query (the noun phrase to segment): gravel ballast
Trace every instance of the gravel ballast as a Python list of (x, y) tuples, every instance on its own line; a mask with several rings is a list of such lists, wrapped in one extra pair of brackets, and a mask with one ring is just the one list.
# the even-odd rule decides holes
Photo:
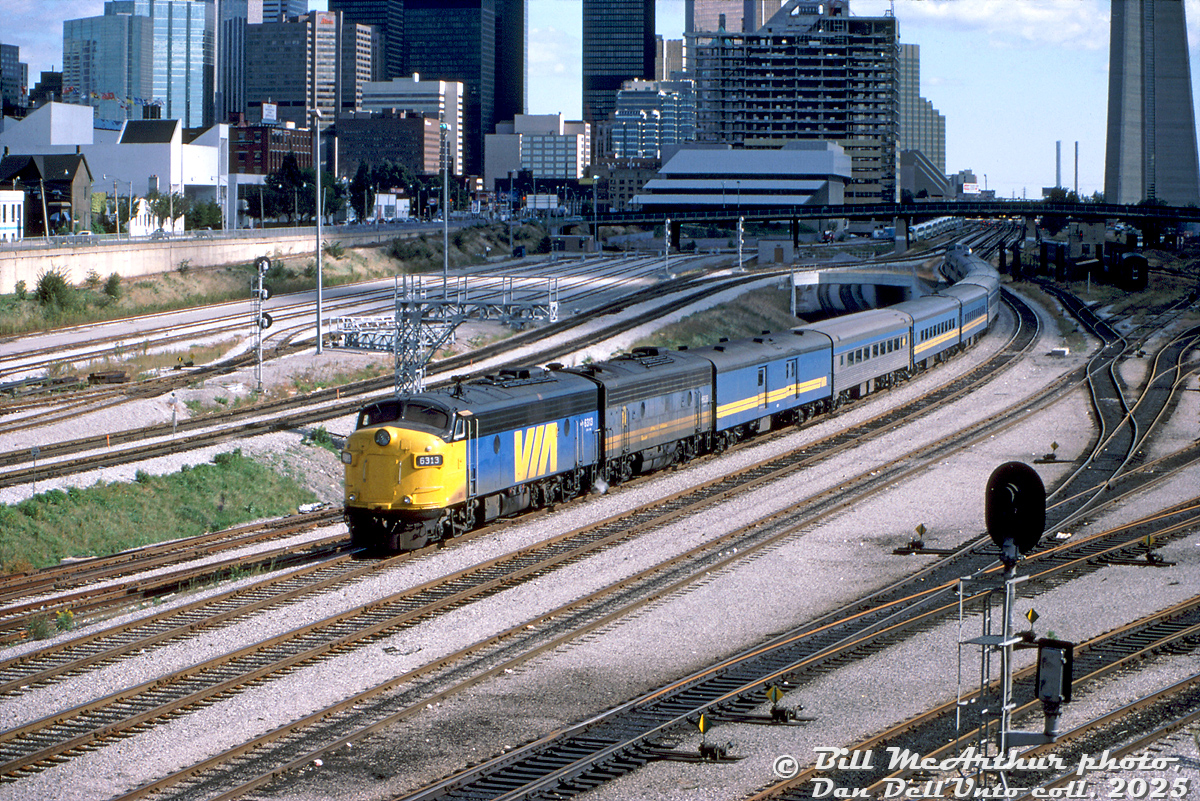
[[(461, 766), (580, 720), (821, 613), (936, 558), (892, 556), (922, 522), (929, 548), (953, 547), (982, 531), (983, 485), (992, 469), (1006, 461), (1034, 461), (1058, 441), (1061, 464), (1036, 467), (1048, 485), (1060, 478), (1093, 438), (1085, 398), (1078, 392), (1018, 427), (1000, 431), (963, 454), (923, 466), (919, 473), (822, 525), (616, 624), (524, 665), (342, 752), (254, 797), (289, 799), (376, 799), (417, 788)], [(755, 493), (351, 653), (321, 662), (0, 789), (0, 798), (107, 798), (435, 658), (638, 570), (700, 541), (789, 505), (933, 439), (949, 425), (990, 417), (1081, 362), (1085, 356), (1050, 357), (1058, 337), (1047, 332), (1033, 357), (1017, 365), (985, 390), (875, 442), (862, 444), (832, 464), (809, 470)], [(847, 425), (965, 369), (999, 345), (1000, 335), (991, 335), (970, 353), (912, 383), (799, 432), (511, 525), (494, 536), (459, 544), (357, 585), (187, 641), (7, 702), (0, 713), (6, 727), (155, 675), (413, 585), (580, 524), (664, 496)], [(810, 762), (815, 745), (841, 745), (953, 695), (958, 631), (947, 624), (807, 686), (786, 698), (819, 719), (799, 729), (720, 725), (708, 739), (732, 740), (743, 761), (722, 767), (656, 763), (589, 794), (605, 798), (735, 798), (770, 781), (773, 757), (786, 753)], [(1164, 569), (1108, 568), (1035, 599), (1040, 625), (1064, 639), (1079, 639), (1198, 592), (1197, 541), (1194, 537), (1161, 550), (1179, 566)], [(1194, 472), (1148, 493), (1089, 525), (1102, 528), (1187, 496), (1198, 483)], [(1166, 451), (1193, 439), (1196, 402), (1186, 397), (1162, 435)], [(242, 443), (249, 452), (276, 453), (298, 447), (298, 435), (272, 434)], [(332, 496), (337, 472), (318, 479)], [(328, 425), (335, 434), (350, 428), (349, 419)], [(693, 748), (699, 735), (684, 735), (680, 748)]]

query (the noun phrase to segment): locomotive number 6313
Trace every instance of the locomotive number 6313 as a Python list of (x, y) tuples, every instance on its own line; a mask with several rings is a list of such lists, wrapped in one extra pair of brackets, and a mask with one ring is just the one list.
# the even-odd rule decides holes
[(443, 465), (443, 456), (439, 454), (432, 455), (424, 454), (417, 454), (415, 457), (415, 467), (439, 467)]

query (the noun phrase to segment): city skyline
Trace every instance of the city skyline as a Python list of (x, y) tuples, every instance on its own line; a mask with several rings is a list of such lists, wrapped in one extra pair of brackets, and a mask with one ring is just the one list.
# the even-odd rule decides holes
[[(946, 118), (946, 171), (970, 169), (999, 196), (1036, 198), (1055, 180), (1055, 141), (1062, 141), (1064, 186), (1074, 188), (1074, 144), (1080, 142), (1080, 193), (1086, 197), (1104, 189), (1110, 3), (1106, 0), (895, 0), (901, 43), (921, 44), (921, 92)], [(563, 113), (567, 119), (582, 119), (582, 0), (530, 0), (528, 113), (537, 114)], [(12, 0), (3, 43), (21, 46), (21, 60), (28, 63), (31, 88), (42, 69), (61, 68), (62, 19), (103, 13), (103, 0)], [(1200, 0), (1185, 0), (1193, 96), (1200, 71)], [(658, 0), (656, 30), (667, 38), (680, 38), (683, 28), (684, 0)], [(883, 14), (893, 4), (888, 0), (851, 0), (851, 12), (859, 17)], [(313, 2), (312, 9), (325, 8), (325, 2)]]

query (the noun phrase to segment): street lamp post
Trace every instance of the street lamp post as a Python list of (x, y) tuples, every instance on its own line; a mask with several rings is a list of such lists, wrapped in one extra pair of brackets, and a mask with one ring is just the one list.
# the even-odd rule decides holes
[(448, 189), (448, 173), (449, 161), (446, 149), (446, 138), (448, 125), (443, 121), (440, 126), (441, 149), (441, 156), (443, 172), (443, 193), (442, 203), (443, 231), (443, 300), (448, 299), (448, 226), (449, 212)]
[(599, 175), (592, 175), (593, 185), (593, 195), (594, 241), (597, 253), (600, 253), (600, 247), (598, 229), (598, 187)]
[(318, 109), (313, 109), (310, 113), (315, 118), (312, 122), (314, 141), (315, 166), (316, 216), (316, 271), (317, 275), (316, 302), (316, 354), (320, 355), (323, 351), (322, 332), (323, 276), (322, 245), (322, 198), (321, 175), (320, 140), (320, 127), (319, 122), (323, 117), (323, 113)]

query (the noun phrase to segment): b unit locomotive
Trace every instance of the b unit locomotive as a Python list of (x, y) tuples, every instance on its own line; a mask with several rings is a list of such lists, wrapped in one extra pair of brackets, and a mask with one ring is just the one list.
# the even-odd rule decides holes
[(588, 492), (593, 486), (616, 483), (712, 452), (768, 429), (805, 420), (902, 379), (972, 343), (994, 323), (1000, 301), (998, 276), (989, 264), (958, 245), (948, 253), (943, 270), (956, 284), (929, 296), (883, 309), (861, 312), (781, 332), (689, 350), (642, 348), (610, 360), (576, 367), (557, 365), (503, 371), (427, 392), (381, 401), (363, 408), (342, 457), (345, 467), (345, 513), (354, 546), (386, 551), (409, 550), (453, 536), (490, 521)]

